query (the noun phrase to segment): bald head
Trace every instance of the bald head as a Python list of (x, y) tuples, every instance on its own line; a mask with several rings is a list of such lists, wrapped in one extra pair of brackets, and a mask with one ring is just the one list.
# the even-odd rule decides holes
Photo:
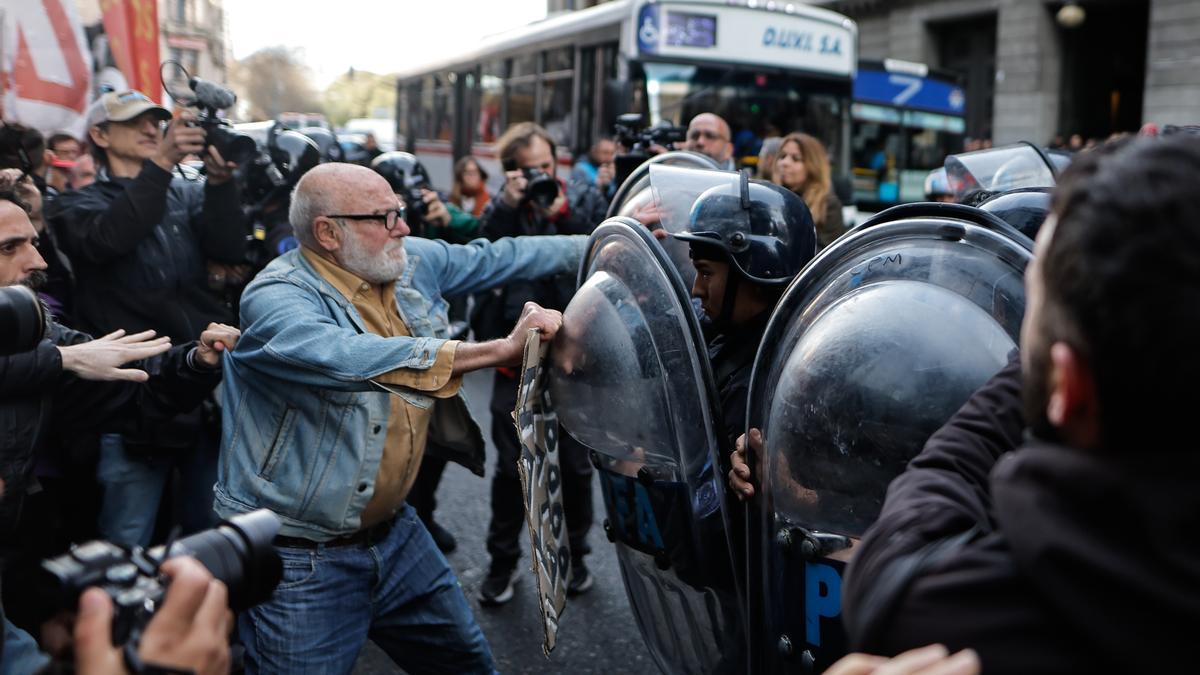
[(701, 113), (692, 119), (689, 125), (687, 138), (686, 149), (706, 155), (720, 163), (726, 162), (732, 156), (731, 130), (726, 121), (718, 115), (711, 113)]
[(395, 204), (396, 198), (390, 186), (384, 178), (371, 169), (359, 165), (344, 163), (327, 163), (316, 166), (301, 177), (292, 193), (289, 218), (299, 242), (311, 248), (318, 248), (313, 231), (313, 223), (319, 217), (331, 214), (351, 214), (373, 212), (379, 204)]

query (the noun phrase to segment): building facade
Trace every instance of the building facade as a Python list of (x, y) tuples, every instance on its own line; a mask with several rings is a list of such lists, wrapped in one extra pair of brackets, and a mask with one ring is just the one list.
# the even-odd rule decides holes
[(225, 18), (222, 0), (158, 0), (159, 10), (159, 21), (162, 46), (161, 59), (180, 62), (192, 75), (220, 83), (227, 82), (227, 47)]
[[(818, 3), (858, 21), (861, 59), (896, 58), (926, 63), (962, 73), (965, 81), (968, 135), (992, 138), (997, 144), (1024, 140), (1047, 142), (1056, 136), (1102, 138), (1116, 132), (1137, 130), (1143, 123), (1176, 124), (1200, 122), (1200, 18), (1200, 3), (1195, 0), (1084, 0), (1069, 3), (1034, 0), (834, 0)], [(1076, 5), (1064, 12), (1064, 4)]]

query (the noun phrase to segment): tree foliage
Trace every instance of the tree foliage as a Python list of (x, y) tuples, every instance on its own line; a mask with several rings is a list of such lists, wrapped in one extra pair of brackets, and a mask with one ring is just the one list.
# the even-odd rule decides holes
[(323, 112), (321, 100), (312, 84), (312, 74), (297, 52), (282, 46), (260, 49), (244, 59), (231, 63), (230, 80), (240, 98), (246, 105), (244, 115), (248, 120), (266, 120), (275, 119), (283, 112)]
[(352, 69), (339, 77), (327, 87), (323, 95), (324, 109), (330, 122), (337, 127), (352, 118), (375, 117), (393, 117), (396, 101), (396, 78), (391, 75), (382, 75)]

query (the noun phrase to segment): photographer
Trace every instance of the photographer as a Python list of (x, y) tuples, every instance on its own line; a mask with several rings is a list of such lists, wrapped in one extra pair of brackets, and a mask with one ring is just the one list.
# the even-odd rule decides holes
[[(232, 174), (234, 167), (206, 139), (207, 131), (187, 117), (160, 127), (171, 115), (138, 91), (104, 94), (88, 110), (89, 135), (100, 172), (96, 183), (57, 198), (46, 215), (75, 266), (78, 283), (78, 322), (83, 329), (101, 335), (123, 328), (135, 333), (151, 329), (176, 341), (188, 339), (209, 322), (235, 323), (234, 316), (208, 284), (206, 262), (236, 265), (245, 261), (247, 229)], [(101, 535), (124, 544), (149, 544), (166, 479), (172, 466), (181, 466), (184, 528), (187, 532), (205, 528), (215, 522), (208, 505), (215, 476), (215, 434), (202, 433), (202, 416), (198, 404), (193, 411), (134, 445), (115, 435), (102, 438), (98, 476), (105, 490), (100, 516)], [(203, 156), (207, 180), (189, 180), (171, 171), (191, 153)]]
[(576, 162), (572, 170), (571, 179), (584, 181), (595, 185), (597, 189), (607, 200), (611, 200), (615, 193), (617, 186), (615, 179), (615, 171), (614, 160), (617, 149), (616, 143), (611, 139), (602, 137), (596, 140), (585, 157)]
[[(482, 233), (489, 239), (525, 235), (588, 234), (604, 219), (607, 203), (593, 185), (574, 180), (569, 185), (558, 179), (555, 142), (543, 128), (530, 122), (513, 125), (496, 143), (506, 177), (505, 185), (482, 215)], [(492, 484), (492, 519), (486, 544), (491, 558), (490, 571), (481, 588), (480, 598), (485, 604), (498, 605), (512, 599), (524, 520), (520, 481), (516, 469), (520, 448), (511, 421), (517, 390), (516, 374), (511, 369), (496, 369), (492, 400), (492, 435), (498, 451), (497, 469)], [(565, 308), (575, 290), (574, 272), (538, 281), (512, 284), (498, 291), (479, 296), (472, 322), (478, 340), (499, 337), (518, 319), (524, 303), (531, 301), (556, 311)], [(571, 551), (574, 558), (568, 591), (573, 594), (587, 591), (594, 582), (581, 557), (590, 551), (585, 538), (592, 523), (591, 467), (584, 448), (563, 435), (560, 444), (565, 485), (564, 496)]]
[[(172, 348), (166, 337), (155, 338), (151, 332), (126, 335), (121, 330), (96, 339), (49, 320), (44, 337), (35, 347), (0, 357), (0, 438), (6, 439), (0, 470), (5, 492), (0, 505), (0, 560), (10, 562), (18, 558), (26, 542), (14, 536), (26, 495), (38, 489), (32, 470), (47, 446), (66, 431), (75, 435), (104, 429), (144, 435), (182, 411), (194, 408), (220, 381), (220, 353), (234, 346), (240, 334), (235, 328), (214, 324), (202, 333), (199, 342)], [(0, 266), (0, 286), (33, 285), (47, 266), (36, 250), (37, 234), (29, 219), (26, 206), (12, 192), (0, 193)], [(6, 640), (30, 641), (28, 635), (6, 623)]]

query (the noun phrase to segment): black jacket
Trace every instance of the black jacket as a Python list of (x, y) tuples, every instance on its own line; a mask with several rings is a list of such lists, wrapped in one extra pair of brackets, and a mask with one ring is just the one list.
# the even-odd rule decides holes
[[(514, 209), (503, 202), (502, 191), (493, 196), (480, 217), (481, 235), (492, 241), (505, 237), (540, 235), (590, 234), (604, 219), (607, 207), (604, 199), (593, 185), (575, 180), (565, 186), (569, 203), (565, 213), (554, 219), (549, 219), (527, 202)], [(515, 283), (477, 296), (475, 313), (471, 320), (478, 340), (490, 339), (507, 335), (518, 319), (525, 302), (532, 301), (550, 309), (563, 310), (573, 295), (576, 283), (576, 274), (572, 272), (532, 282)]]
[(888, 654), (939, 641), (954, 650), (970, 646), (979, 652), (985, 672), (1167, 672), (1190, 656), (1192, 633), (1200, 621), (1200, 544), (1193, 535), (1200, 523), (1200, 491), (1194, 486), (1200, 461), (1191, 449), (1136, 448), (1123, 455), (1104, 455), (1022, 438), (1020, 366), (1012, 363), (974, 395), (890, 486), (881, 516), (856, 549), (843, 590), (843, 610), (854, 649)]
[(750, 379), (754, 361), (772, 311), (766, 311), (742, 326), (717, 333), (710, 322), (702, 319), (702, 327), (706, 328), (707, 349), (721, 408), (721, 424), (728, 441), (728, 448), (732, 450), (738, 437), (745, 432)]
[(47, 217), (63, 250), (73, 262), (77, 284), (76, 313), (79, 327), (99, 336), (121, 328), (133, 333), (152, 328), (177, 343), (195, 339), (210, 321), (236, 322), (231, 312), (208, 286), (206, 260), (238, 265), (245, 261), (247, 227), (234, 180), (218, 186), (176, 176), (147, 160), (135, 179), (102, 177), (82, 190), (61, 194), (48, 206)]
[(90, 432), (122, 432), (135, 439), (151, 435), (165, 422), (181, 412), (195, 409), (220, 381), (221, 370), (201, 370), (188, 365), (187, 355), (196, 343), (173, 347), (166, 354), (139, 364), (152, 376), (147, 383), (88, 381), (62, 369), (61, 355), (57, 347), (88, 342), (92, 337), (52, 322), (46, 338), (34, 350), (0, 358), (0, 477), (4, 482), (4, 493), (0, 501), (0, 541), (15, 527), (23, 499), (32, 484), (35, 461), (52, 440), (62, 440)]

